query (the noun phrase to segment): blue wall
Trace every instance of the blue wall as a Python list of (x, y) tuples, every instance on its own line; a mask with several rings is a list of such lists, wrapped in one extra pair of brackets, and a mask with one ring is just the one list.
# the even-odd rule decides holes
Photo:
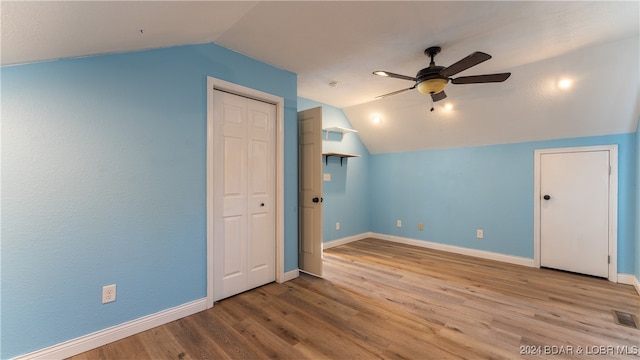
[[(48, 62), (1, 68), (2, 142), (1, 317), (1, 358), (17, 356), (188, 302), (206, 297), (206, 75), (212, 76), (283, 97), (285, 102), (285, 271), (297, 269), (297, 79), (295, 74), (272, 67), (213, 44), (200, 45)], [(101, 287), (113, 283), (117, 284), (117, 302), (101, 305)]]
[[(635, 249), (636, 225), (635, 210), (636, 134), (623, 134), (618, 135), (451, 149), (371, 155), (371, 187), (372, 231), (380, 233), (529, 258), (533, 258), (533, 227), (534, 149), (611, 144), (619, 144), (618, 261), (619, 273), (633, 274), (635, 270)], [(476, 229), (484, 229), (484, 240), (476, 239)], [(420, 221), (424, 223), (424, 231), (417, 231), (417, 225)], [(403, 220), (403, 227), (396, 228), (396, 219)]]
[(636, 201), (634, 218), (636, 234), (635, 249), (635, 263), (636, 267), (635, 272), (635, 276), (640, 282), (640, 119), (639, 117), (637, 129), (635, 134), (636, 146), (636, 159), (635, 157), (636, 171), (635, 185), (636, 195)]
[[(323, 181), (323, 242), (330, 241), (371, 231), (370, 214), (369, 169), (370, 157), (368, 151), (356, 134), (345, 134), (343, 138), (340, 134), (330, 133), (327, 141), (326, 135), (323, 131), (323, 151), (348, 153), (361, 155), (361, 157), (344, 159), (342, 167), (339, 158), (329, 157), (328, 162), (323, 158), (323, 174), (331, 174), (331, 181)], [(353, 128), (341, 109), (303, 98), (298, 98), (298, 111), (322, 106), (323, 118), (323, 128), (338, 126), (348, 128)], [(340, 230), (336, 230), (336, 222), (340, 222)]]

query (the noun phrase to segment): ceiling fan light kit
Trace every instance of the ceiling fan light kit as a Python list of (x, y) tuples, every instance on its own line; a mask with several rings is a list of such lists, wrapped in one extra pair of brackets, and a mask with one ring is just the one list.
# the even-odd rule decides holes
[(430, 63), (428, 67), (420, 70), (415, 77), (408, 76), (385, 71), (373, 71), (374, 75), (397, 78), (416, 82), (412, 87), (396, 91), (376, 97), (377, 98), (382, 98), (386, 97), (417, 88), (420, 93), (430, 95), (433, 101), (435, 102), (445, 99), (447, 96), (444, 90), (449, 81), (453, 84), (475, 84), (480, 83), (503, 82), (512, 74), (508, 73), (489, 74), (452, 78), (450, 77), (469, 68), (491, 59), (491, 55), (481, 52), (475, 52), (447, 67), (439, 66), (435, 64), (434, 58), (442, 49), (437, 46), (427, 48), (423, 53), (431, 58)]
[(446, 79), (432, 79), (428, 80), (424, 80), (417, 85), (418, 91), (426, 95), (439, 93), (444, 90), (448, 82)]

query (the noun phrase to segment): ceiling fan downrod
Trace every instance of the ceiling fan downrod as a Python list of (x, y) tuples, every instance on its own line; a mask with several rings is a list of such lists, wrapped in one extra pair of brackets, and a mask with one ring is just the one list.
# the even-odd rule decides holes
[(430, 57), (430, 66), (435, 66), (435, 61), (434, 59), (436, 55), (440, 53), (441, 49), (442, 48), (438, 46), (435, 46), (425, 49), (424, 54), (429, 57)]

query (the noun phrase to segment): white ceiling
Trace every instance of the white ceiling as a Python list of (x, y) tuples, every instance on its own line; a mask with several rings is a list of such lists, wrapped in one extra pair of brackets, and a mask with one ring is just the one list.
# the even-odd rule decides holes
[[(639, 114), (640, 64), (640, 1), (517, 2), (358, 1), (354, 2), (286, 1), (116, 2), (17, 2), (1, 1), (1, 64), (6, 65), (53, 59), (200, 43), (212, 42), (297, 74), (299, 96), (342, 108), (371, 153), (490, 144), (631, 132), (635, 130)], [(509, 71), (513, 74), (504, 84), (448, 85), (446, 91), (449, 97), (430, 112), (430, 99), (414, 90), (376, 101), (375, 96), (411, 86), (411, 82), (371, 75), (373, 70), (385, 70), (411, 76), (429, 63), (422, 50), (437, 44), (444, 49), (436, 58), (437, 65), (447, 66), (474, 51), (488, 52), (494, 58), (463, 72), (459, 76)], [(554, 85), (562, 77), (572, 78), (575, 85), (568, 91), (561, 91)], [(374, 125), (370, 118), (374, 112), (383, 116), (382, 124)], [(445, 111), (441, 106), (445, 101), (453, 104), (453, 111)], [(336, 88), (327, 85), (333, 81), (340, 82)]]

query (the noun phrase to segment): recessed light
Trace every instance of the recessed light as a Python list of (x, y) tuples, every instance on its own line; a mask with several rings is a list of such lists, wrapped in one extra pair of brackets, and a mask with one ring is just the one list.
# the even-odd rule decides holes
[(570, 79), (564, 78), (566, 79), (561, 79), (557, 84), (558, 88), (565, 90), (571, 88), (572, 84), (572, 80)]
[(452, 103), (447, 103), (444, 105), (444, 109), (448, 111), (452, 110), (453, 108), (453, 107)]
[(339, 84), (339, 82), (337, 81), (333, 81), (329, 83), (329, 86), (333, 88), (337, 87)]
[(375, 124), (380, 124), (382, 120), (381, 116), (377, 114), (375, 114), (371, 116), (371, 121)]

